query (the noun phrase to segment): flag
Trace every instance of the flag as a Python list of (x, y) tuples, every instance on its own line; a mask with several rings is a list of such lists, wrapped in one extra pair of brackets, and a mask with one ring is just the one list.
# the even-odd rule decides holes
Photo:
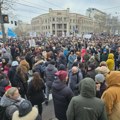
[(11, 30), (13, 29), (8, 28), (8, 37), (17, 37), (17, 35)]

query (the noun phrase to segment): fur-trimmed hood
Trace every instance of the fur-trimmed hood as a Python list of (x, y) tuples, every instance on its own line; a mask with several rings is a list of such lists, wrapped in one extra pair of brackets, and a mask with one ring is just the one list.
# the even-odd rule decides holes
[(19, 117), (19, 111), (14, 112), (12, 119), (13, 120), (36, 120), (36, 119), (38, 116), (38, 109), (35, 107), (33, 107), (31, 112), (29, 112), (26, 116), (22, 117)]

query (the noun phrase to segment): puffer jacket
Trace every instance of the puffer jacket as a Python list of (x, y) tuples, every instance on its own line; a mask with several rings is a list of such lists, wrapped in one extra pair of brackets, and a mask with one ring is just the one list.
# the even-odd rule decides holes
[(120, 79), (119, 81), (120, 77), (120, 72), (118, 71), (112, 71), (108, 74), (107, 74), (106, 78), (106, 82), (108, 87), (106, 91), (104, 92), (102, 96), (102, 100), (105, 102), (107, 114), (108, 114), (109, 120), (120, 120)]
[(54, 105), (56, 119), (57, 118), (60, 120), (67, 120), (66, 116), (66, 112), (70, 101), (73, 96), (73, 94), (72, 90), (68, 87), (67, 86), (64, 82), (59, 80), (60, 79), (58, 79), (54, 81), (52, 87), (52, 93)]
[(48, 87), (52, 87), (52, 84), (55, 79), (55, 74), (57, 71), (57, 69), (54, 65), (50, 64), (46, 67), (45, 72), (45, 78), (46, 84)]
[(79, 85), (80, 95), (72, 98), (72, 99), (68, 107), (67, 114), (67, 120), (107, 120), (107, 117), (104, 103), (103, 102), (103, 101), (95, 97), (96, 93), (96, 86), (94, 80), (90, 78), (86, 78), (82, 80)]

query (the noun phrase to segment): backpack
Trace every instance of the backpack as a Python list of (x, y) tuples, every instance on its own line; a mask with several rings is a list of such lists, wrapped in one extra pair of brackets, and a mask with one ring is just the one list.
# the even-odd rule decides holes
[[(14, 103), (10, 105), (5, 107), (1, 106), (0, 107), (0, 120), (12, 120), (12, 118), (11, 118), (13, 114), (17, 109), (18, 111), (18, 107), (16, 103)], [(12, 109), (12, 111), (10, 113), (9, 110), (10, 110)], [(14, 108), (13, 110), (13, 106), (15, 106)], [(10, 107), (10, 108), (9, 109), (9, 107)], [(15, 109), (15, 107), (16, 107), (16, 108)]]
[(7, 118), (6, 113), (6, 108), (8, 107), (4, 107), (0, 106), (0, 120), (9, 120), (11, 119)]

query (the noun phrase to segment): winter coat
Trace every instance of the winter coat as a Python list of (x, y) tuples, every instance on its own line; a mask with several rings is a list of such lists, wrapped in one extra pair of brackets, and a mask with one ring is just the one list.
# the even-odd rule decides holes
[(12, 84), (13, 84), (13, 80), (15, 75), (17, 66), (12, 67), (14, 66), (12, 66), (9, 71), (8, 73), (8, 77), (11, 83)]
[(45, 72), (45, 77), (46, 85), (51, 88), (52, 86), (52, 84), (55, 79), (55, 74), (57, 71), (57, 69), (54, 65), (50, 64), (46, 67)]
[(82, 49), (81, 52), (81, 61), (84, 62), (85, 62), (84, 59), (85, 54), (87, 53), (86, 49)]
[(5, 91), (5, 86), (6, 88), (9, 84), (9, 81), (5, 79), (1, 80), (0, 81), (0, 97), (2, 97), (4, 95)]
[(33, 85), (32, 82), (32, 80), (29, 84), (28, 89), (28, 96), (32, 104), (33, 105), (37, 105), (42, 104), (43, 101), (44, 103), (45, 97), (43, 91), (44, 87), (45, 89), (44, 83), (40, 90), (36, 90)]
[(80, 69), (79, 69), (77, 73), (75, 74), (72, 73), (72, 70), (69, 71), (68, 76), (69, 80), (68, 85), (71, 89), (73, 92), (75, 96), (76, 94), (77, 96), (78, 92), (77, 88), (80, 81), (81, 80), (83, 79), (83, 76)]
[(102, 84), (101, 82), (100, 90), (96, 92), (96, 97), (101, 98), (101, 97), (103, 93), (106, 89), (107, 87), (105, 83), (105, 80)]
[(44, 78), (44, 74), (45, 72), (46, 66), (43, 60), (41, 60), (36, 63), (34, 65), (32, 70), (34, 71), (32, 72), (38, 72), (42, 78)]
[(29, 64), (26, 60), (22, 60), (20, 63), (20, 65), (26, 74), (28, 72), (30, 68)]
[(41, 120), (41, 118), (37, 116), (39, 116), (39, 114), (37, 108), (33, 107), (32, 110), (33, 111), (31, 111), (26, 115), (22, 117), (19, 117), (19, 111), (15, 111), (13, 114), (12, 120)]
[(77, 58), (78, 57), (74, 54), (75, 55), (69, 55), (68, 60), (68, 69), (71, 69), (74, 62)]
[(27, 82), (28, 76), (26, 74), (26, 80), (23, 80), (19, 74), (17, 72), (14, 77), (12, 86), (15, 87), (17, 87), (21, 96), (24, 97), (25, 94), (26, 96), (28, 84)]
[(100, 61), (103, 62), (101, 61), (106, 61), (108, 58), (108, 54), (107, 53), (105, 54), (103, 53), (100, 57)]
[(94, 81), (95, 79), (95, 75), (98, 74), (94, 71), (96, 70), (91, 70), (87, 72), (86, 77), (89, 77), (93, 79)]
[(57, 62), (57, 66), (59, 69), (59, 65), (62, 64), (65, 66), (67, 65), (67, 61), (64, 55), (61, 55)]
[(120, 72), (118, 71), (111, 71), (108, 75), (107, 73), (106, 79), (106, 83), (108, 87), (104, 93), (103, 92), (102, 98), (105, 103), (106, 107), (107, 115), (108, 113), (109, 120), (120, 120), (120, 79), (119, 81), (120, 77)]
[(114, 70), (115, 65), (114, 60), (114, 56), (111, 52), (108, 56), (108, 60), (106, 62), (109, 69), (110, 70)]
[(34, 65), (34, 57), (32, 53), (27, 53), (27, 55), (25, 57), (26, 60), (29, 65), (29, 68), (31, 71), (32, 67), (33, 63)]
[(17, 110), (20, 104), (24, 99), (23, 98), (19, 98), (19, 100), (14, 100), (9, 98), (4, 95), (1, 99), (0, 103), (0, 107), (1, 106), (6, 109), (5, 112), (6, 110), (6, 115), (8, 118), (12, 118), (12, 116), (15, 110), (16, 111)]
[(53, 83), (52, 88), (52, 93), (54, 105), (56, 119), (57, 118), (60, 120), (67, 120), (66, 116), (66, 112), (70, 101), (73, 96), (73, 94), (70, 88), (67, 87), (65, 83), (64, 83), (58, 79), (59, 80), (55, 80)]
[(95, 97), (96, 93), (96, 86), (94, 81), (90, 78), (87, 78), (83, 79), (80, 83), (79, 87), (80, 91), (80, 95), (72, 98), (72, 99), (68, 107), (67, 114), (67, 120), (107, 120), (107, 114), (106, 116), (105, 106), (102, 100), (99, 99)]

